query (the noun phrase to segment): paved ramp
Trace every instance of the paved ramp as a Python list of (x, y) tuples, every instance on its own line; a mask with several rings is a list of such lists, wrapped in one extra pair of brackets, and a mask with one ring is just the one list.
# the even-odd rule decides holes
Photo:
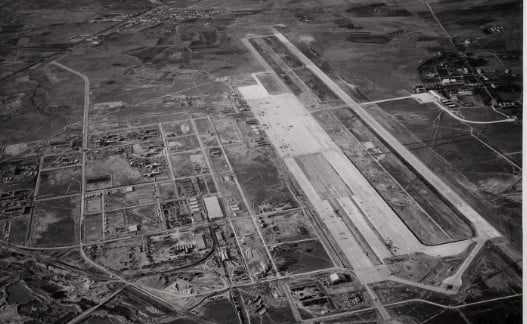
[(380, 259), (391, 256), (420, 252), (435, 256), (449, 256), (461, 253), (470, 245), (472, 241), (465, 241), (435, 246), (426, 246), (421, 243), (376, 191), (355, 166), (351, 162), (296, 97), (290, 94), (269, 95), (261, 85), (241, 87), (240, 91), (262, 125), (273, 144), (317, 212), (337, 241), (341, 249), (353, 265), (362, 267), (372, 265), (366, 251), (364, 252), (358, 240), (334, 211), (338, 206), (332, 206), (328, 200), (336, 200), (348, 218)]

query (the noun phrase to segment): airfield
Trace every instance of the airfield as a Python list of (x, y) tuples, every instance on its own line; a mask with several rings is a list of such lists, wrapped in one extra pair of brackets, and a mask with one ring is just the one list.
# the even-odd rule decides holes
[[(499, 233), (465, 203), (459, 200), (445, 184), (438, 180), (441, 191), (447, 198), (456, 199), (453, 203), (471, 222), (477, 235), (466, 240), (432, 246), (423, 245), (386, 203), (327, 134), (297, 98), (289, 93), (271, 95), (255, 76), (257, 84), (239, 88), (240, 92), (259, 119), (274, 146), (301, 187), (310, 203), (324, 222), (351, 265), (357, 270), (367, 270), (383, 264), (383, 260), (390, 257), (414, 253), (422, 253), (438, 257), (445, 257), (460, 254), (470, 248), (480, 249), (485, 240), (500, 237)], [(329, 86), (338, 87), (319, 69), (297, 50), (282, 35), (275, 31), (275, 36), (310, 69), (316, 71), (317, 75)], [(463, 268), (459, 272), (446, 279), (443, 287), (458, 288), (462, 285), (460, 279)], [(352, 99), (341, 90), (338, 94), (344, 100), (358, 106)], [(432, 174), (422, 163), (417, 162), (423, 173)], [(381, 129), (380, 133), (385, 134), (385, 130)], [(394, 141), (392, 136), (388, 140)]]
[(2, 8), (0, 82), (0, 322), (236, 324), (267, 323), (516, 323), (521, 316), (522, 284), (521, 227), (522, 157), (522, 70), (520, 2), (514, 0), (453, 2), (444, 1), (372, 3), (368, 1), (228, 1), (218, 4), (208, 1), (90, 1), (58, 5), (51, 2), (9, 1)]

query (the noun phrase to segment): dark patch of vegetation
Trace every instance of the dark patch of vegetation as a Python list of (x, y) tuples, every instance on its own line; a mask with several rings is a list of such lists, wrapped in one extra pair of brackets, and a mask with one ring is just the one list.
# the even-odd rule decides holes
[(411, 16), (410, 12), (404, 8), (390, 7), (383, 3), (368, 4), (370, 5), (358, 6), (352, 7), (346, 10), (346, 12), (351, 14), (356, 17), (404, 17)]

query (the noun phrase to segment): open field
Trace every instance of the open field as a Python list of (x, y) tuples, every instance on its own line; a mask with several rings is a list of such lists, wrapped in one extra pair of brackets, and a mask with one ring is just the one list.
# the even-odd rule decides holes
[(169, 272), (161, 274), (156, 274), (139, 278), (133, 282), (155, 289), (159, 289), (174, 294), (181, 295), (182, 297), (193, 294), (207, 293), (207, 292), (223, 288), (225, 283), (222, 279), (224, 274), (211, 271), (205, 271), (198, 269), (190, 269), (186, 271)]
[(229, 298), (221, 297), (217, 297), (211, 299), (207, 301), (202, 305), (195, 309), (195, 312), (199, 312), (203, 317), (216, 321), (216, 323), (235, 324), (240, 323), (237, 315), (236, 310), (233, 304)]
[(90, 246), (87, 251), (88, 255), (93, 255), (95, 261), (115, 271), (141, 268), (143, 266), (147, 264), (146, 255), (139, 252), (143, 247), (141, 238), (130, 238), (108, 243), (104, 245), (104, 250), (96, 254), (92, 252), (99, 247), (97, 246)]
[[(519, 233), (516, 226), (509, 226), (517, 219), (520, 212), (520, 203), (507, 195), (519, 190), (513, 185), (518, 179), (518, 169), (492, 151), (471, 135), (469, 126), (455, 120), (447, 115), (443, 116), (437, 107), (426, 105), (420, 105), (412, 100), (405, 100), (380, 104), (381, 109), (373, 107), (369, 108), (376, 111), (376, 119), (384, 125), (403, 143), (410, 149), (433, 170), (439, 174), (482, 215), (498, 229), (518, 246)], [(505, 145), (496, 148), (505, 152), (512, 149)], [(495, 128), (502, 129), (507, 126), (493, 126), (489, 131), (495, 132)], [(493, 142), (494, 146), (504, 141), (498, 138)], [(412, 111), (403, 118), (403, 112), (410, 110)], [(490, 134), (483, 133), (484, 137), (495, 137)], [(434, 125), (433, 133), (430, 129), (430, 124)], [(483, 130), (482, 126), (477, 130)], [(513, 126), (514, 131), (518, 128)]]
[(19, 217), (15, 219), (11, 220), (10, 226), (10, 230), (8, 240), (10, 243), (20, 245), (25, 245), (29, 229), (30, 221), (30, 217), (28, 216), (26, 217)]
[(261, 225), (261, 229), (264, 236), (269, 244), (278, 243), (315, 238), (315, 232), (306, 215), (300, 210), (296, 210), (272, 215), (259, 216), (258, 220)]
[(87, 242), (93, 242), (98, 241), (103, 239), (103, 222), (101, 213), (96, 213), (98, 214), (84, 215), (84, 223), (83, 227), (84, 231), (84, 240)]
[(278, 81), (272, 74), (268, 73), (258, 73), (260, 74), (255, 74), (255, 76), (260, 84), (271, 94), (274, 95), (284, 93), (285, 91), (281, 85)]
[(471, 302), (477, 302), (487, 299), (507, 296), (513, 293), (522, 293), (522, 272), (519, 257), (512, 257), (508, 255), (497, 245), (488, 242), (463, 275), (463, 287), (466, 291), (464, 301), (468, 303)]
[(297, 242), (289, 242), (283, 243), (273, 246), (271, 253), (274, 259), (278, 269), (278, 271), (284, 275), (296, 273), (303, 273), (326, 268), (331, 268), (333, 264), (329, 256), (326, 252), (323, 246), (317, 239), (313, 240), (305, 240)]
[(22, 158), (26, 158), (41, 155), (45, 147), (45, 143), (40, 141), (36, 141), (34, 142), (30, 142), (11, 144), (4, 146), (2, 152), (2, 160), (6, 161), (7, 160), (14, 160)]
[[(512, 0), (503, 0), (488, 2), (484, 2), (471, 0), (466, 2), (462, 7), (458, 3), (452, 4), (443, 1), (439, 1), (432, 4), (432, 7), (446, 29), (451, 35), (457, 39), (465, 39), (468, 37), (480, 38), (489, 35), (484, 33), (484, 27), (496, 25), (503, 25), (507, 27), (506, 34), (512, 33), (516, 28), (516, 33), (520, 28), (510, 27), (520, 23), (517, 13), (521, 6), (521, 2)], [(517, 34), (516, 38), (521, 38)], [(505, 48), (502, 50), (507, 50), (510, 48)]]
[(244, 142), (240, 137), (241, 137), (234, 121), (229, 119), (217, 119), (213, 121), (214, 125), (214, 128), (217, 133), (222, 144), (230, 144)]
[[(365, 126), (355, 114), (349, 110), (341, 109), (334, 112), (335, 116), (339, 119), (359, 143), (359, 147), (366, 151), (366, 158), (378, 163), (381, 168), (380, 172), (385, 173), (387, 178), (393, 178), (392, 185), (403, 189), (410, 197), (405, 199), (412, 199), (422, 209), (407, 214), (399, 212), (399, 216), (420, 239), (428, 244), (440, 243), (468, 238), (472, 236), (472, 230), (463, 217), (459, 215), (436, 193), (430, 188), (426, 182), (422, 179), (388, 148), (369, 128)], [(357, 165), (362, 167), (363, 174), (371, 180), (375, 179), (374, 184), (379, 192), (383, 193), (382, 182), (374, 178), (373, 172), (368, 172), (367, 168), (361, 163), (360, 158), (355, 158), (355, 151), (347, 155)], [(426, 233), (432, 230), (438, 233), (435, 237)], [(394, 210), (398, 210), (397, 201), (391, 204)], [(419, 218), (412, 218), (417, 214)]]
[(39, 193), (39, 198), (46, 198), (58, 196), (76, 194), (81, 192), (81, 167), (70, 167), (68, 168), (63, 168), (43, 171), (39, 174), (40, 178), (38, 191)]
[(416, 322), (421, 323), (458, 323), (463, 324), (468, 320), (479, 323), (505, 323), (509, 322), (511, 323), (521, 321), (521, 297), (508, 299), (480, 304), (461, 307), (456, 310), (449, 310), (433, 305), (421, 302), (410, 302), (387, 307), (388, 311), (392, 314), (394, 318), (400, 321)]
[(82, 117), (82, 79), (68, 72), (55, 67), (49, 67), (48, 75), (52, 75), (53, 82), (48, 79), (45, 72), (40, 70), (26, 72), (24, 78), (17, 78), (11, 82), (2, 82), (0, 86), (0, 94), (6, 98), (5, 104), (12, 107), (12, 111), (2, 111), (2, 127), (0, 131), (0, 143), (16, 143), (46, 139), (70, 124), (78, 122)]
[(251, 218), (239, 218), (241, 219), (236, 219), (232, 222), (238, 238), (241, 249), (241, 253), (243, 253), (246, 261), (247, 261), (248, 270), (254, 278), (260, 278), (273, 277), (275, 274), (265, 248), (264, 245), (258, 234), (257, 230)]
[(72, 196), (74, 197), (59, 198), (41, 201), (36, 204), (31, 227), (30, 242), (30, 246), (64, 246), (78, 244), (80, 235), (78, 221), (79, 223), (80, 205), (80, 196)]
[[(265, 147), (254, 149), (250, 149), (243, 144), (238, 146), (227, 146), (225, 149), (229, 159), (233, 167), (241, 187), (245, 194), (249, 203), (253, 209), (257, 213), (288, 209), (296, 207), (296, 203), (289, 190), (285, 182), (285, 178), (279, 171), (274, 161), (274, 152)], [(258, 186), (254, 185), (258, 182)]]
[(200, 148), (198, 140), (196, 136), (194, 135), (189, 135), (191, 136), (186, 136), (171, 138), (171, 137), (167, 139), (167, 145), (171, 153), (172, 152), (181, 152), (197, 150)]
[(155, 187), (153, 184), (149, 184), (145, 185), (140, 185), (132, 186), (110, 190), (104, 192), (104, 209), (107, 211), (133, 206), (144, 205), (155, 202), (155, 194), (156, 196)]
[(188, 120), (181, 120), (176, 122), (164, 123), (162, 127), (167, 137), (174, 137), (192, 135), (193, 133), (193, 128), (192, 123)]
[(397, 277), (424, 284), (439, 287), (445, 279), (455, 274), (466, 257), (468, 253), (465, 252), (458, 255), (442, 258), (431, 257), (427, 255), (419, 253), (391, 258), (387, 263), (391, 274)]
[(434, 324), (444, 323), (461, 324), (466, 323), (461, 315), (454, 310), (444, 310), (443, 308), (425, 303), (416, 302), (414, 303), (407, 303), (399, 305), (390, 306), (386, 308), (395, 319), (402, 322), (415, 323), (436, 323)]
[(136, 144), (134, 145), (111, 148), (96, 151), (92, 151), (87, 154), (87, 164), (86, 168), (87, 186), (87, 190), (94, 190), (119, 186), (127, 186), (139, 183), (150, 182), (157, 180), (166, 180), (169, 178), (168, 171), (168, 163), (165, 156), (160, 151), (154, 154), (146, 156), (143, 144)]
[(279, 62), (275, 61), (273, 58), (273, 51), (262, 40), (257, 38), (254, 38), (247, 41), (254, 49), (259, 55), (261, 55), (266, 62), (287, 87), (290, 89), (293, 94), (298, 95), (303, 92), (303, 87), (299, 86), (298, 82), (292, 77), (290, 71), (285, 71), (285, 67), (282, 67)]
[(384, 304), (389, 304), (411, 299), (425, 299), (428, 301), (434, 302), (446, 305), (457, 305), (462, 302), (460, 298), (456, 296), (451, 296), (416, 287), (393, 281), (387, 280), (371, 284), (371, 287), (375, 292), (380, 301)]
[[(255, 286), (245, 288), (240, 288), (239, 291), (243, 298), (245, 306), (249, 315), (251, 322), (255, 322), (260, 320), (278, 323), (295, 323), (296, 321), (286, 297), (286, 294), (282, 286), (273, 281), (268, 283), (262, 283)], [(262, 308), (267, 309), (263, 315), (259, 315), (258, 312)]]
[(209, 172), (208, 167), (206, 163), (205, 158), (200, 151), (196, 151), (198, 152), (172, 154), (170, 155), (171, 163), (173, 167), (173, 172), (175, 177), (184, 177), (207, 173)]
[(172, 181), (169, 181), (165, 182), (156, 182), (156, 192), (158, 196), (159, 196), (161, 200), (168, 200), (173, 199), (177, 197), (176, 194), (174, 183)]
[[(363, 28), (357, 31), (352, 30), (335, 33), (333, 29), (325, 28), (315, 25), (308, 27), (308, 32), (313, 41), (303, 43), (299, 36), (307, 32), (293, 28), (285, 35), (298, 46), (304, 48), (304, 54), (314, 56), (325, 63), (315, 62), (326, 72), (331, 72), (336, 76), (335, 80), (342, 78), (344, 89), (359, 101), (377, 100), (409, 94), (409, 89), (420, 80), (415, 73), (420, 61), (430, 58), (435, 48), (441, 49), (442, 36), (429, 28), (428, 23), (423, 19), (413, 15), (408, 17), (400, 17), (352, 18), (355, 24), (360, 24)], [(424, 6), (419, 3), (412, 4), (404, 3), (424, 11)], [(398, 35), (403, 29), (407, 32)]]
[(472, 322), (477, 323), (493, 323), (501, 321), (510, 322), (521, 322), (523, 317), (522, 304), (522, 297), (519, 296), (514, 298), (481, 304), (468, 306), (463, 308), (462, 311), (466, 318)]
[(162, 230), (161, 221), (161, 212), (156, 204), (148, 205), (126, 209), (126, 222), (128, 226), (137, 226), (139, 233), (145, 233)]

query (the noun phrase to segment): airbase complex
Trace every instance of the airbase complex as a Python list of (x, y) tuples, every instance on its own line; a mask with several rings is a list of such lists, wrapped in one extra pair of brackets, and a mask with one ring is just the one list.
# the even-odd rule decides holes
[(456, 2), (439, 0), (377, 2), (356, 0), (262, 1), (81, 1), (75, 3), (8, 1), (0, 8), (2, 52), (0, 63), (0, 323), (438, 323), (520, 323), (522, 316), (522, 16), (522, 2), (513, 0)]

